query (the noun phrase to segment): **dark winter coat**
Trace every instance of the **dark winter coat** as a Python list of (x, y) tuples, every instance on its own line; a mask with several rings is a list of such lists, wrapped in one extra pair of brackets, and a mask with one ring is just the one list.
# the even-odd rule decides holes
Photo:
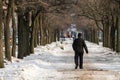
[(88, 50), (84, 40), (82, 38), (78, 38), (76, 39), (75, 39), (72, 45), (74, 51), (80, 53), (84, 53), (84, 48), (87, 54), (88, 52)]

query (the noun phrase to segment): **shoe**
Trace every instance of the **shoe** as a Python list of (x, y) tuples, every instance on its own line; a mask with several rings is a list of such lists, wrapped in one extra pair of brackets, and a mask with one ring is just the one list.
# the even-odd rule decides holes
[(78, 65), (77, 66), (76, 64), (75, 69), (77, 69)]
[(82, 69), (84, 68), (79, 68)]
[(80, 69), (83, 69), (83, 67), (79, 66)]

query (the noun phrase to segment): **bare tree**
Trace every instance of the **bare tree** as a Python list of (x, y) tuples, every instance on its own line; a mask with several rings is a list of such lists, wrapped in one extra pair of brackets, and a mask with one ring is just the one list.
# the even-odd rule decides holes
[(2, 5), (3, 7), (2, 2), (2, 0), (0, 0), (0, 44), (1, 42), (0, 49), (0, 68), (3, 68), (4, 67), (4, 63), (3, 52), (3, 37), (2, 39), (3, 35), (3, 28), (2, 24), (3, 20), (2, 22), (3, 14), (3, 10)]
[(11, 54), (10, 41), (10, 35), (11, 37), (10, 32), (10, 22), (12, 14), (12, 0), (9, 0), (8, 5), (6, 19), (4, 28), (5, 42), (5, 54), (6, 60), (7, 58), (10, 62), (11, 60)]

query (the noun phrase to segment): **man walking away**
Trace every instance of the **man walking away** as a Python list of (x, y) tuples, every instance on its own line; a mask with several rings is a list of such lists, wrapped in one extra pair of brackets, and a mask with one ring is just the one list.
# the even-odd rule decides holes
[[(86, 52), (88, 54), (88, 50), (84, 40), (81, 37), (82, 35), (81, 33), (78, 33), (78, 38), (74, 40), (73, 44), (72, 45), (74, 51), (75, 51), (74, 61), (75, 61), (75, 69), (77, 69), (78, 65), (80, 69), (83, 69), (83, 54), (84, 54), (84, 49), (85, 49)], [(79, 63), (78, 63), (78, 59), (79, 59)], [(83, 49), (83, 48), (85, 48)]]

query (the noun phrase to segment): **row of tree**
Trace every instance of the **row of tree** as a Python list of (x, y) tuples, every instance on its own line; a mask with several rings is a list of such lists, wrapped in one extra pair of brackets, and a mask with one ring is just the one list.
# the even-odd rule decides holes
[[(0, 45), (0, 66), (1, 68), (4, 67), (4, 58), (8, 60), (8, 61), (12, 61), (12, 56), (15, 57), (21, 58), (22, 59), (26, 56), (34, 53), (34, 48), (38, 46), (36, 45), (44, 45), (50, 43), (54, 41), (59, 40), (60, 31), (62, 31), (65, 25), (68, 25), (70, 21), (64, 20), (66, 19), (70, 19), (66, 16), (68, 15), (62, 15), (64, 14), (64, 10), (61, 9), (65, 8), (65, 5), (75, 4), (75, 2), (71, 0), (71, 1), (72, 2), (68, 1), (69, 3), (63, 0), (53, 0), (55, 1), (48, 0), (44, 1), (36, 0), (0, 0), (0, 31), (1, 29), (0, 36), (0, 40), (1, 44), (5, 43), (3, 44), (5, 45)], [(16, 55), (16, 38), (18, 38), (18, 55)], [(3, 52), (3, 47), (5, 47), (5, 52)], [(4, 35), (4, 40), (3, 37), (3, 33)], [(12, 28), (12, 32), (11, 34), (11, 30)], [(12, 49), (11, 47), (12, 45)]]
[[(102, 31), (103, 35), (103, 45), (104, 47), (108, 47), (114, 50), (115, 51), (120, 52), (120, 1), (118, 0), (80, 0), (78, 4), (79, 9), (78, 16), (84, 16), (88, 18), (93, 21), (96, 26), (91, 27), (88, 29), (89, 28), (84, 29), (87, 31), (86, 34), (91, 34), (92, 35), (91, 39), (89, 38), (87, 38), (91, 40), (90, 41), (97, 43), (98, 43), (98, 31)], [(86, 36), (89, 37), (88, 35)]]
[[(34, 53), (34, 48), (38, 45), (43, 45), (59, 40), (59, 36), (61, 31), (65, 29), (73, 22), (78, 25), (80, 26), (76, 28), (83, 30), (85, 33), (86, 39), (92, 42), (98, 43), (98, 32), (101, 31), (103, 32), (103, 46), (108, 47), (118, 52), (120, 52), (120, 16), (119, 14), (120, 4), (119, 0), (0, 0), (0, 44), (1, 42), (0, 49), (0, 67), (3, 68), (4, 66), (4, 58), (8, 60), (8, 61), (12, 61), (12, 56), (17, 57), (22, 59), (26, 56)], [(18, 44), (18, 55), (16, 55), (16, 44)], [(18, 39), (18, 43), (16, 43), (16, 35)], [(5, 49), (3, 52), (3, 47), (5, 47)], [(4, 35), (4, 40), (3, 37), (3, 33)], [(12, 32), (11, 34), (11, 30), (12, 28)]]

